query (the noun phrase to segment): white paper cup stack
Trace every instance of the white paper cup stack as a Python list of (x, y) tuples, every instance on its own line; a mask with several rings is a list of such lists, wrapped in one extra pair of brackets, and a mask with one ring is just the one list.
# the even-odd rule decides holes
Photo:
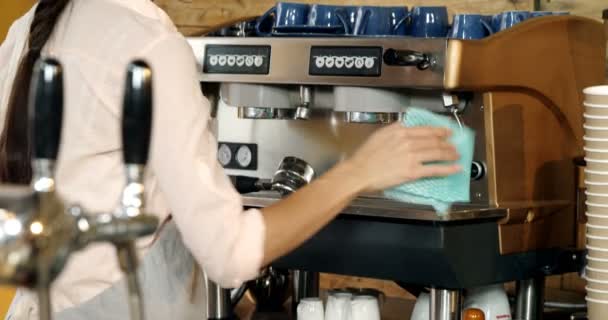
[(584, 89), (585, 99), (584, 128), (585, 134), (584, 138), (586, 167), (585, 172), (585, 181), (587, 201), (587, 236), (588, 262), (586, 270), (587, 286), (588, 320), (604, 320), (608, 314), (608, 86), (597, 86)]

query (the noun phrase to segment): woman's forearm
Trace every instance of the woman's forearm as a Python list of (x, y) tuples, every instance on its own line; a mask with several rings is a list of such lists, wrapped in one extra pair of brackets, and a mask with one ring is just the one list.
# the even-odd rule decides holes
[(297, 192), (271, 206), (262, 209), (266, 224), (266, 237), (264, 255), (264, 266), (296, 248), (312, 236), (339, 214), (341, 210), (365, 188), (361, 180), (356, 177), (356, 169), (345, 162), (338, 165), (319, 178)]

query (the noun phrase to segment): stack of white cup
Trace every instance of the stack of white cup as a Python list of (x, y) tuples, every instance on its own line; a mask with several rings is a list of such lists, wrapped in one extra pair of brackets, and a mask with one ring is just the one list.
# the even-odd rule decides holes
[(587, 288), (588, 319), (593, 320), (605, 319), (608, 314), (608, 86), (597, 86), (584, 89), (585, 98), (584, 131), (585, 129), (584, 144), (586, 165), (585, 174), (585, 181), (587, 201), (587, 235), (588, 262), (586, 270)]
[(325, 310), (324, 309), (322, 300), (318, 298), (308, 298), (302, 299), (297, 308), (297, 316), (298, 320), (380, 320), (380, 308), (378, 298), (366, 295), (356, 295), (354, 296), (350, 293), (338, 291), (339, 292), (330, 292)]

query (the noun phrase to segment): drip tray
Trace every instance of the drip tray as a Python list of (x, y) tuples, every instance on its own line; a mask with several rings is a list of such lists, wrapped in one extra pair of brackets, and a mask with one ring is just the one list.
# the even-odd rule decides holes
[[(418, 205), (386, 199), (378, 194), (367, 194), (357, 198), (348, 206), (343, 210), (342, 214), (367, 217), (384, 218), (402, 220), (412, 220), (441, 222), (479, 220), (498, 220), (506, 217), (507, 213), (507, 209), (494, 208), (486, 206), (466, 204), (455, 204), (447, 215), (440, 216), (429, 206)], [(264, 191), (245, 195), (243, 195), (243, 202), (246, 207), (250, 207), (261, 208), (269, 206), (281, 199), (281, 196), (275, 192)]]

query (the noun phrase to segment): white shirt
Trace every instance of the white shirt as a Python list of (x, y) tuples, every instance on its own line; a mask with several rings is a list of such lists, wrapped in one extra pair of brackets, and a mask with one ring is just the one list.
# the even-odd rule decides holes
[[(56, 174), (58, 191), (67, 203), (76, 202), (95, 212), (111, 211), (116, 207), (125, 181), (121, 154), (120, 121), (122, 97), (128, 63), (136, 58), (146, 60), (153, 70), (154, 106), (152, 143), (146, 189), (147, 208), (163, 219), (171, 212), (185, 243), (209, 277), (225, 287), (234, 287), (256, 276), (263, 259), (265, 227), (263, 217), (258, 210), (243, 211), (242, 201), (216, 160), (217, 143), (208, 126), (210, 105), (201, 92), (196, 73), (196, 63), (192, 50), (161, 9), (149, 0), (71, 0), (42, 54), (58, 58), (64, 69), (65, 104), (61, 146)], [(73, 255), (52, 289), (53, 311), (59, 311), (90, 299), (122, 278), (113, 246), (107, 244), (95, 244)], [(18, 58), (22, 54), (33, 10), (13, 25), (6, 40), (0, 48), (0, 120), (4, 119)]]

